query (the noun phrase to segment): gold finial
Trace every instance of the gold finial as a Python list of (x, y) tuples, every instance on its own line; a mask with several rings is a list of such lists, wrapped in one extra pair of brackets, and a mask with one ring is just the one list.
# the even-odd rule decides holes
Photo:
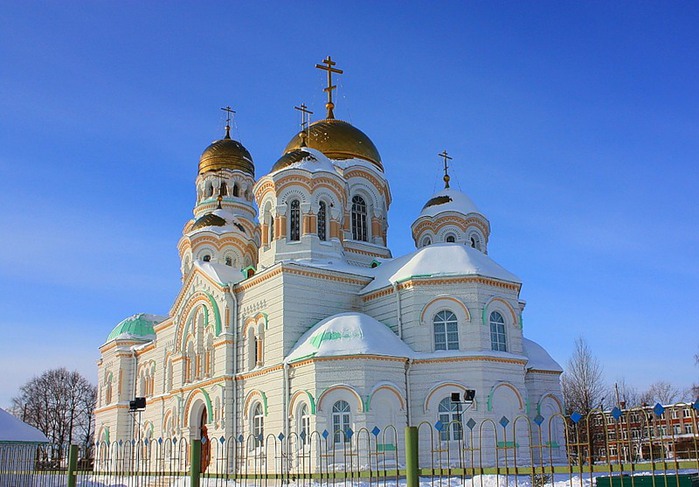
[(327, 113), (327, 119), (334, 119), (334, 115), (333, 111), (334, 107), (334, 104), (332, 100), (332, 91), (338, 87), (332, 84), (332, 73), (343, 74), (343, 70), (332, 67), (336, 65), (336, 62), (332, 61), (331, 57), (329, 56), (321, 62), (324, 64), (316, 64), (316, 68), (327, 71), (327, 78), (328, 86), (323, 90), (328, 93), (328, 102), (326, 103)]
[(225, 127), (226, 133), (224, 138), (229, 139), (230, 139), (230, 123), (232, 119), (232, 114), (233, 114), (237, 113), (229, 106), (227, 106), (219, 109), (223, 110), (221, 111), (227, 112), (226, 126)]
[(445, 189), (449, 188), (449, 184), (450, 178), (448, 174), (448, 161), (453, 159), (450, 157), (445, 149), (442, 153), (438, 154), (438, 156), (442, 157), (444, 161), (444, 175), (443, 179), (445, 183)]

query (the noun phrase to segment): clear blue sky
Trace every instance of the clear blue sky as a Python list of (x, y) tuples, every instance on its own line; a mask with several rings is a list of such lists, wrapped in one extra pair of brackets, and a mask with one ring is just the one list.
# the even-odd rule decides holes
[(394, 199), (389, 216), (389, 244), (396, 256), (411, 251), (410, 224), (441, 181), (438, 153), (445, 148), (454, 156), (452, 182), (470, 195), (491, 221), (490, 256), (523, 279), (525, 335), (543, 344), (562, 365), (569, 359), (575, 337), (583, 335), (602, 363), (609, 383), (622, 378), (641, 389), (661, 378), (684, 388), (699, 380), (693, 356), (699, 349), (699, 4), (692, 2), (156, 2), (38, 2), (11, 0), (0, 4), (0, 406), (7, 406), (21, 384), (49, 367), (68, 366), (95, 380), (98, 347), (116, 323), (135, 312), (167, 313), (181, 283), (176, 244), (194, 203), (194, 181), (200, 151), (221, 135), (224, 118), (218, 107), (230, 104), (238, 111), (234, 135), (252, 152), (259, 177), (267, 172), (299, 126), (294, 105), (305, 101), (319, 116), (323, 110), (323, 74), (312, 67), (330, 53), (346, 73), (340, 78), (336, 114), (366, 131), (380, 150)]

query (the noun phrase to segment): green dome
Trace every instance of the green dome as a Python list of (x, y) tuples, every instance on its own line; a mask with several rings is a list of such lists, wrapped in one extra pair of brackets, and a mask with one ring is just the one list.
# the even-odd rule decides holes
[(116, 325), (107, 338), (107, 342), (118, 338), (149, 338), (155, 336), (154, 325), (164, 321), (167, 317), (141, 313), (126, 318)]

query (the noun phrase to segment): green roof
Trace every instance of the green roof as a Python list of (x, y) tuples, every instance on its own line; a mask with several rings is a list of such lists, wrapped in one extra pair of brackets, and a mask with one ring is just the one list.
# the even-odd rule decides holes
[(154, 329), (154, 325), (164, 321), (166, 317), (140, 313), (126, 318), (116, 325), (107, 338), (107, 342), (125, 335), (123, 338), (149, 338), (155, 335)]

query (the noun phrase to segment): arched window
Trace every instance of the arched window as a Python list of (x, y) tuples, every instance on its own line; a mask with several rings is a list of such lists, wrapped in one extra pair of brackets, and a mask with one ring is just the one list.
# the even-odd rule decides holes
[(105, 404), (110, 404), (112, 401), (112, 393), (113, 395), (112, 386), (113, 375), (110, 373), (107, 379), (105, 386)]
[(209, 181), (206, 186), (206, 196), (208, 197), (212, 197), (214, 191), (213, 186)]
[(251, 416), (251, 431), (254, 438), (252, 444), (253, 448), (263, 447), (264, 441), (264, 417), (262, 405), (258, 402), (253, 405)]
[(232, 257), (228, 256), (225, 259), (225, 265), (230, 266), (234, 265), (233, 264), (233, 262)]
[(268, 225), (269, 231), (269, 243), (271, 244), (274, 239), (274, 226), (275, 220), (274, 222), (274, 218), (270, 213), (269, 217), (269, 221)]
[(440, 437), (441, 441), (452, 441), (461, 439), (462, 435), (462, 428), (460, 407), (459, 403), (452, 402), (450, 397), (446, 397), (439, 403), (438, 412), (438, 418), (443, 426), (440, 432)]
[(210, 262), (211, 260), (211, 256), (209, 254), (205, 254), (207, 255), (204, 255), (202, 260), (205, 262)]
[(507, 351), (505, 328), (505, 322), (503, 316), (497, 311), (495, 311), (490, 314), (490, 326), (491, 346), (492, 350), (499, 351)]
[(327, 221), (327, 210), (325, 202), (321, 201), (319, 204), (319, 208), (317, 216), (317, 232), (318, 238), (322, 241), (327, 241), (327, 233), (326, 229)]
[(431, 239), (429, 236), (425, 236), (422, 241), (422, 245), (421, 246), (423, 247), (431, 245)]
[(352, 230), (352, 238), (355, 240), (364, 241), (368, 241), (367, 220), (367, 206), (363, 198), (359, 196), (354, 196), (352, 199), (351, 220)]
[(289, 240), (292, 241), (296, 241), (300, 240), (300, 204), (299, 200), (292, 200), (290, 204), (290, 214), (289, 219), (290, 223)]
[(233, 186), (232, 194), (234, 197), (238, 197), (239, 195), (239, 187), (238, 185), (234, 183)]
[(450, 234), (446, 238), (446, 242), (449, 243), (454, 243), (455, 241), (455, 236)]
[(471, 247), (476, 249), (477, 250), (481, 251), (481, 241), (479, 235), (475, 233), (474, 233), (470, 235), (470, 243)]
[(340, 400), (335, 402), (332, 409), (332, 425), (334, 436), (334, 443), (339, 444), (349, 442), (349, 437), (346, 433), (350, 427), (350, 406), (345, 400)]
[(444, 309), (436, 314), (433, 321), (434, 327), (434, 334), (435, 350), (459, 350), (458, 325), (458, 321), (455, 314), (452, 312)]
[(306, 403), (302, 403), (298, 410), (297, 419), (297, 432), (302, 447), (310, 444), (310, 440), (309, 435), (311, 434), (310, 427), (310, 417), (308, 407)]
[(226, 196), (228, 195), (228, 191), (227, 184), (224, 182), (222, 182), (221, 181), (219, 194), (222, 196)]
[(173, 384), (172, 385), (173, 379), (173, 368), (172, 361), (168, 359), (168, 361), (166, 367), (165, 387), (165, 391), (163, 392), (170, 392), (172, 388)]

